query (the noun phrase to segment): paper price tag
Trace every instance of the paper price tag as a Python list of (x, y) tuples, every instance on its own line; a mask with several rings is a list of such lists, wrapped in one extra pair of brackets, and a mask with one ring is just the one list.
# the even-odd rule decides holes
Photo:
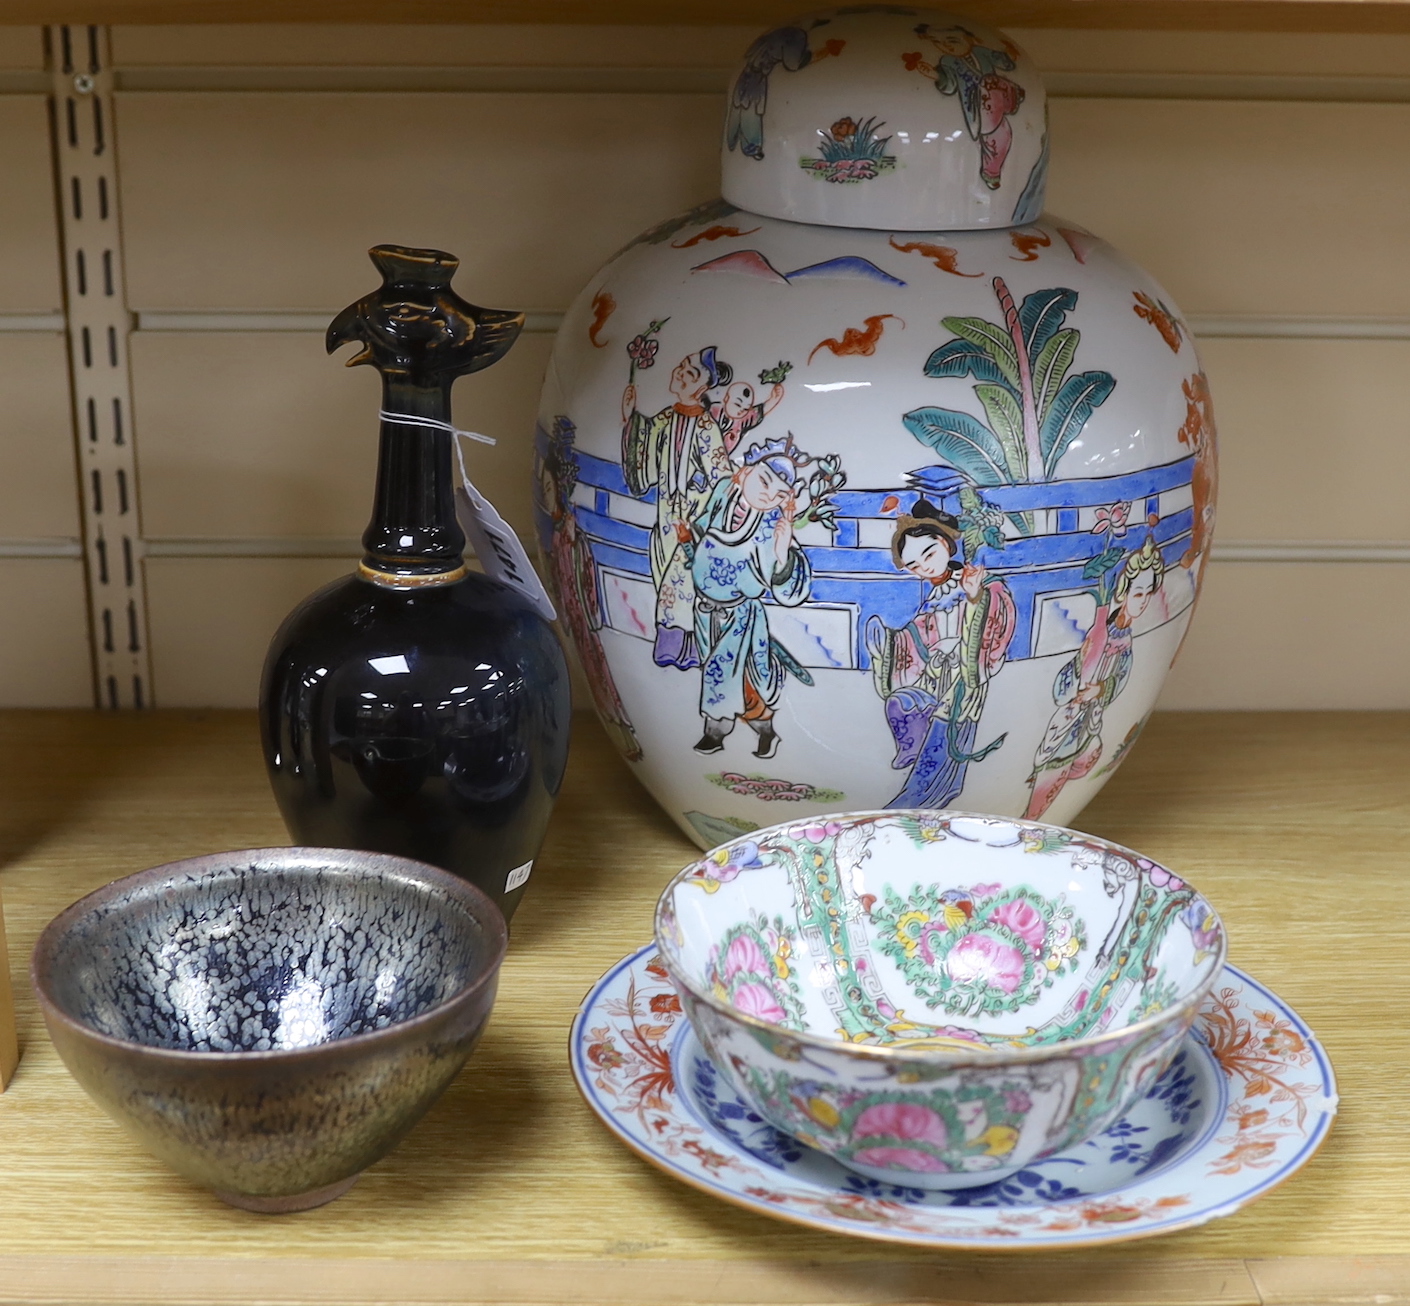
[(487, 576), (504, 584), (524, 596), (547, 621), (556, 620), (556, 612), (517, 535), (473, 484), (466, 469), (464, 453), (464, 436), (457, 431), (456, 444), (461, 483), (456, 492), (457, 519)]
[(510, 871), (506, 879), (505, 892), (511, 892), (527, 882), (531, 872), (533, 864), (532, 860)]

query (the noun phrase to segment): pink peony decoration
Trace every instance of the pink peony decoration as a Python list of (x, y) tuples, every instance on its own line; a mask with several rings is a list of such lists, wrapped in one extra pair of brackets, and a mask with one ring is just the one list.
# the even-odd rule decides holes
[(786, 1014), (771, 990), (761, 984), (744, 984), (734, 991), (732, 998), (733, 1005), (740, 1011), (766, 1021), (778, 1023), (785, 1019)]
[(1043, 916), (1030, 904), (1020, 899), (1003, 904), (988, 915), (990, 920), (1011, 930), (1017, 935), (1036, 953), (1041, 951), (1046, 933), (1046, 925)]
[(948, 1145), (948, 1132), (942, 1118), (930, 1108), (917, 1103), (893, 1102), (874, 1105), (865, 1109), (858, 1117), (853, 1129), (853, 1137), (884, 1136), (929, 1142), (941, 1147)]
[(983, 983), (1009, 994), (1013, 993), (1022, 981), (1025, 967), (1024, 958), (1018, 950), (987, 935), (977, 933), (968, 935), (958, 941), (946, 959), (945, 970), (956, 983)]
[(747, 935), (740, 935), (731, 941), (725, 955), (723, 969), (726, 979), (731, 979), (743, 973), (761, 975), (771, 974), (771, 967), (755, 940)]

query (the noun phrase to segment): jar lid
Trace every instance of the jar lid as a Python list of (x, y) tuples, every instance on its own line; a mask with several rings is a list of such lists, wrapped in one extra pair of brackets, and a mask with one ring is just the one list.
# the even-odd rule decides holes
[(1035, 220), (1042, 210), (1048, 155), (1046, 94), (1039, 72), (1028, 57), (1001, 32), (940, 11), (886, 6), (851, 6), (818, 12), (765, 33), (751, 45), (732, 87), (722, 146), (723, 198), (740, 208), (776, 218), (816, 224), (879, 229), (934, 231), (1020, 225)]

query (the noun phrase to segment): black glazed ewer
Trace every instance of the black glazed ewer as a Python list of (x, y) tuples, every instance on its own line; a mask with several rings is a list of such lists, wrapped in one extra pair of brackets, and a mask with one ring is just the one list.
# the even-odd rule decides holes
[(291, 613), (274, 637), (265, 663), (261, 691), (261, 727), (266, 764), (280, 809), (296, 844), (392, 852), (446, 868), (479, 886), (511, 917), (524, 891), (564, 772), (570, 720), (569, 683), (564, 654), (551, 627), (528, 598), (512, 587), (466, 569), (455, 506), (450, 393), (455, 378), (492, 365), (508, 351), (523, 326), (523, 314), (474, 307), (449, 286), (459, 260), (439, 251), (380, 246), (369, 251), (384, 284), (337, 315), (327, 333), (328, 351), (358, 340), (364, 347), (348, 364), (370, 363), (383, 375), (383, 395), (376, 500), (359, 570), (314, 593)]

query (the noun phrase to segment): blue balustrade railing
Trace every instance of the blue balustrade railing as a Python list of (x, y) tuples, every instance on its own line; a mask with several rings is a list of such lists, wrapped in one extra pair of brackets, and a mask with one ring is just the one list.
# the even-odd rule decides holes
[[(1184, 553), (1194, 521), (1188, 501), (1161, 510), (1162, 497), (1191, 484), (1194, 457), (1110, 477), (977, 488), (986, 504), (1006, 514), (1034, 514), (1033, 534), (1016, 535), (1012, 526), (1002, 548), (981, 547), (974, 559), (1007, 583), (1016, 605), (1017, 623), (1009, 653), (1011, 660), (1034, 656), (1040, 606), (1045, 598), (1093, 589), (1093, 582), (1083, 576), (1083, 567), (1114, 541), (1109, 532), (1080, 527), (1081, 510), (1128, 504), (1130, 523), (1115, 544), (1136, 549), (1150, 531), (1169, 566)], [(814, 576), (810, 602), (853, 610), (854, 666), (869, 665), (863, 642), (866, 620), (876, 614), (889, 626), (901, 626), (914, 615), (928, 584), (897, 569), (875, 526), (865, 532), (870, 542), (862, 545), (864, 523), (891, 522), (923, 496), (940, 509), (960, 515), (960, 490), (971, 484), (950, 467), (937, 465), (910, 472), (908, 490), (843, 489), (834, 496), (838, 523), (830, 544), (804, 545)], [(626, 577), (650, 580), (649, 527), (623, 518), (623, 499), (642, 506), (655, 503), (654, 490), (640, 497), (629, 494), (620, 466), (579, 450), (575, 510), (579, 529), (590, 542), (596, 565)], [(540, 456), (546, 451), (540, 431)], [(548, 526), (540, 513), (540, 530)]]

